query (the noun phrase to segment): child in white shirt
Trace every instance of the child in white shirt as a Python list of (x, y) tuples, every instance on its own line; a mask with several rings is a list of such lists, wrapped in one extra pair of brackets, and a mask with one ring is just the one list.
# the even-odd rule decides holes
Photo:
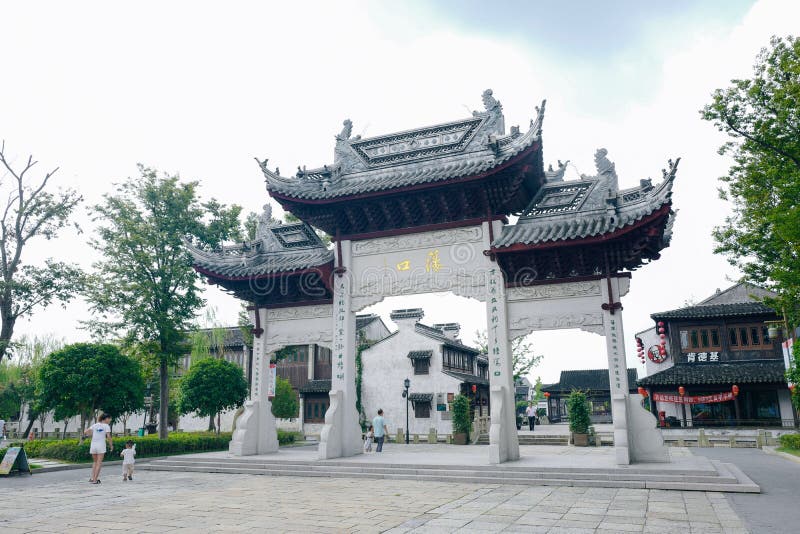
[(133, 469), (134, 471), (136, 448), (132, 440), (128, 440), (125, 445), (125, 449), (122, 450), (120, 454), (123, 458), (122, 469), (123, 481), (132, 480)]
[(372, 444), (374, 436), (374, 431), (372, 425), (370, 425), (366, 434), (365, 435), (364, 448), (364, 452), (372, 452)]

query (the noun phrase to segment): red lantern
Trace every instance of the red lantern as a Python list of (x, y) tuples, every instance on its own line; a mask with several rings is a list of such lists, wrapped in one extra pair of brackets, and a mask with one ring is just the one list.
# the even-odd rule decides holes
[(544, 396), (547, 398), (551, 397), (550, 396), (550, 392), (544, 392)]
[(792, 384), (788, 386), (788, 390), (789, 389), (791, 393), (794, 393), (795, 389), (795, 384)]
[(732, 392), (736, 397), (739, 393), (739, 389), (738, 385), (733, 385), (732, 388)]
[(683, 386), (679, 386), (678, 391), (678, 392), (680, 396), (684, 396), (685, 394), (685, 389)]
[(647, 397), (648, 395), (648, 394), (645, 388), (640, 386), (639, 388), (638, 386), (638, 393), (643, 397)]
[(661, 333), (660, 335), (659, 333), (659, 337), (663, 340), (667, 339), (666, 338), (666, 335), (664, 333)]
[(471, 389), (472, 393), (476, 393), (477, 389), (477, 386), (473, 384), (471, 387)]
[(661, 326), (658, 330), (659, 335), (660, 334), (664, 334), (665, 333), (665, 329), (662, 327)]
[(666, 324), (663, 321), (659, 321), (657, 324), (657, 326), (662, 327)]

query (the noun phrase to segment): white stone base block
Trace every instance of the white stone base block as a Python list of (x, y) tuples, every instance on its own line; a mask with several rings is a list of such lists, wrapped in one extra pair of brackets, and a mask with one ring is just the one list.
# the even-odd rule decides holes
[(344, 403), (345, 396), (343, 390), (330, 391), (330, 405), (325, 416), (325, 423), (320, 436), (320, 442), (318, 450), (318, 458), (323, 460), (344, 457), (354, 456), (363, 453), (361, 437), (362, 433), (354, 403)]
[(489, 448), (489, 464), (499, 464), (504, 462), (518, 460), (520, 456), (514, 409), (514, 400), (510, 390), (503, 386), (493, 386), (490, 392), (491, 420), (489, 435), (490, 443)]
[(244, 456), (277, 452), (279, 448), (275, 418), (271, 411), (271, 401), (256, 399), (245, 401), (244, 411), (236, 421), (232, 439), (229, 445), (229, 452), (236, 456)]
[(627, 398), (628, 444), (630, 461), (640, 463), (661, 463), (670, 462), (668, 450), (664, 443), (663, 435), (657, 425), (657, 421), (654, 415), (643, 407), (638, 397), (629, 394)]

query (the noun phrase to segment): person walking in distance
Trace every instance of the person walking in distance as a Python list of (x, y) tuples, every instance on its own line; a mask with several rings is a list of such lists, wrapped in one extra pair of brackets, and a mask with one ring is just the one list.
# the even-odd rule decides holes
[(104, 456), (106, 452), (106, 443), (108, 443), (109, 450), (113, 452), (113, 445), (110, 426), (111, 416), (101, 412), (98, 418), (98, 422), (90, 426), (84, 433), (85, 436), (92, 436), (90, 447), (90, 453), (93, 459), (92, 473), (89, 482), (95, 484), (100, 484), (99, 476)]
[(527, 407), (525, 413), (528, 419), (530, 431), (534, 431), (536, 414), (536, 409), (531, 401)]
[(382, 452), (383, 443), (388, 432), (383, 415), (383, 410), (379, 409), (376, 416), (373, 420), (374, 438), (377, 445), (376, 448), (376, 453)]

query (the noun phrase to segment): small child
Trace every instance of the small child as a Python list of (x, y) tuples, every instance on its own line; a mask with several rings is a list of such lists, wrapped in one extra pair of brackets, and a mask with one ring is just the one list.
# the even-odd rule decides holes
[(373, 425), (370, 425), (366, 434), (365, 433), (364, 450), (365, 453), (372, 451), (372, 446), (374, 435)]
[(120, 455), (123, 459), (122, 469), (123, 481), (130, 480), (132, 481), (132, 476), (134, 469), (135, 462), (136, 446), (132, 440), (128, 440), (125, 445), (125, 449), (121, 451)]

